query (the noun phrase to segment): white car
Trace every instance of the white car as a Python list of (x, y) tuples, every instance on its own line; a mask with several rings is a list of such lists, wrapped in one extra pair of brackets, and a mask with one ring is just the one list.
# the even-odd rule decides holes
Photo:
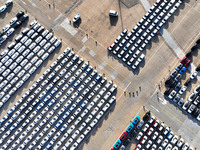
[(14, 34), (12, 33), (16, 30), (13, 28), (12, 28), (8, 30), (6, 34), (8, 35), (6, 36), (10, 36), (12, 34)]
[(15, 17), (10, 20), (10, 24), (11, 26), (15, 24), (17, 21), (18, 20), (17, 17)]
[(182, 150), (188, 150), (189, 146), (189, 144), (187, 143), (185, 143), (182, 148)]
[(61, 44), (61, 40), (57, 40), (54, 44), (55, 47), (57, 47)]
[(80, 19), (81, 15), (78, 13), (73, 19), (73, 21), (74, 23), (78, 21)]
[(178, 142), (177, 141), (177, 146), (180, 148), (183, 144), (185, 142), (183, 138), (180, 138)]
[(178, 140), (178, 136), (176, 135), (175, 134), (171, 141), (172, 144), (176, 144)]
[(0, 39), (0, 45), (8, 38), (7, 35), (3, 35)]
[(0, 7), (0, 11), (1, 13), (5, 11), (7, 7), (6, 5), (2, 5), (4, 6)]
[(163, 136), (161, 134), (157, 139), (156, 141), (158, 145), (159, 144), (162, 142), (163, 138)]
[(10, 24), (8, 24), (2, 28), (2, 31), (5, 32), (9, 30), (10, 26)]
[(168, 143), (168, 140), (166, 139), (162, 142), (161, 146), (164, 147), (166, 147)]

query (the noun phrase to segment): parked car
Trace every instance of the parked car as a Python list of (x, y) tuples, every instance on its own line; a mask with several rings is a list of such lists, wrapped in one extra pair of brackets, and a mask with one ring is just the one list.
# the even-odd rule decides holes
[(0, 7), (0, 13), (4, 12), (6, 10), (7, 6), (6, 5), (2, 5), (4, 6)]
[(18, 12), (16, 16), (18, 19), (24, 15), (24, 10), (23, 12), (22, 10)]
[(109, 13), (110, 17), (111, 16), (117, 17), (118, 16), (118, 12), (113, 10), (110, 10)]
[(78, 21), (80, 19), (81, 15), (78, 13), (73, 19), (73, 21), (74, 23)]

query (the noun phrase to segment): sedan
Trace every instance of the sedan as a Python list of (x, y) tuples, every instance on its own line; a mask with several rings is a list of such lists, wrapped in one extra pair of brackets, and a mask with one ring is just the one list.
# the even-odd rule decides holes
[(4, 33), (9, 30), (10, 26), (8, 23), (7, 25), (2, 28), (3, 33)]
[(6, 34), (8, 35), (6, 36), (10, 36), (12, 34), (14, 34), (12, 33), (16, 30), (13, 28), (12, 28), (8, 30)]
[(177, 74), (177, 75), (174, 80), (177, 81), (179, 81), (182, 76), (181, 74)]
[(191, 74), (190, 79), (192, 79), (192, 80), (196, 78), (198, 73), (196, 70), (195, 72)]
[(149, 140), (146, 145), (147, 150), (148, 149), (151, 147), (152, 143), (152, 142), (153, 141)]
[(124, 141), (126, 138), (127, 134), (126, 130), (120, 137), (119, 139), (122, 141)]
[(11, 26), (15, 24), (16, 23), (18, 19), (15, 17), (11, 19), (10, 24)]
[(17, 13), (16, 17), (19, 18), (23, 16), (25, 14), (23, 13), (25, 12), (21, 11)]
[(156, 143), (159, 144), (160, 144), (163, 139), (163, 136), (161, 135), (157, 138)]
[(182, 139), (181, 137), (180, 139), (177, 143), (177, 145), (179, 148), (183, 145), (184, 141), (183, 137)]
[(200, 85), (199, 85), (194, 89), (194, 93), (197, 94), (200, 92)]
[(78, 21), (80, 19), (81, 15), (78, 13), (73, 19), (73, 21), (74, 23)]
[(28, 17), (28, 14), (26, 14), (22, 16), (20, 20), (22, 22), (23, 22), (28, 19), (29, 15)]
[(174, 90), (169, 94), (168, 98), (169, 96), (169, 99), (173, 99), (175, 97), (176, 93), (176, 91)]
[(2, 5), (4, 6), (0, 7), (0, 11), (1, 13), (5, 11), (7, 7), (5, 6), (7, 5)]
[(187, 87), (188, 86), (184, 86), (179, 90), (179, 94), (181, 94), (181, 95), (186, 91)]

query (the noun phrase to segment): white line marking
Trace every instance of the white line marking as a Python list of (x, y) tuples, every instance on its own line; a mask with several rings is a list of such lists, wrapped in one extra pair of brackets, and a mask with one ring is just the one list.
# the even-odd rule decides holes
[[(131, 83), (131, 82), (123, 89), (122, 90), (124, 91), (128, 88)], [(122, 93), (116, 101), (116, 102), (121, 98), (124, 93), (123, 91)]]
[(154, 107), (155, 106), (149, 105), (156, 110), (158, 112), (160, 111)]
[(36, 4), (34, 3), (31, 4), (33, 5), (31, 6), (36, 7)]
[(87, 47), (85, 46), (84, 46), (78, 51), (78, 55), (80, 52), (84, 52)]
[(115, 79), (118, 75), (118, 74), (115, 70), (114, 72), (111, 76), (112, 79)]
[(103, 61), (102, 64), (98, 66), (101, 71), (106, 65), (105, 61), (104, 63)]
[(90, 50), (89, 53), (93, 58), (95, 55), (96, 55), (93, 50)]
[(62, 14), (57, 15), (59, 16), (53, 21), (56, 22), (62, 17)]
[(61, 26), (65, 29), (71, 34), (74, 36), (77, 32), (69, 23), (69, 19), (67, 17), (61, 24)]
[(88, 37), (86, 36), (82, 39), (82, 43), (85, 43), (88, 39)]
[(151, 7), (148, 1), (146, 0), (140, 0), (142, 4), (146, 11), (148, 11), (150, 8)]
[(20, 1), (25, 4), (26, 6), (27, 4), (22, 0)]

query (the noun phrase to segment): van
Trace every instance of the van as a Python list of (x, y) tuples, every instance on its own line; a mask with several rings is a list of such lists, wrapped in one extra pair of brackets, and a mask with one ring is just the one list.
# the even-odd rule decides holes
[(118, 12), (113, 10), (110, 10), (109, 13), (110, 17), (111, 16), (117, 17), (118, 16)]

